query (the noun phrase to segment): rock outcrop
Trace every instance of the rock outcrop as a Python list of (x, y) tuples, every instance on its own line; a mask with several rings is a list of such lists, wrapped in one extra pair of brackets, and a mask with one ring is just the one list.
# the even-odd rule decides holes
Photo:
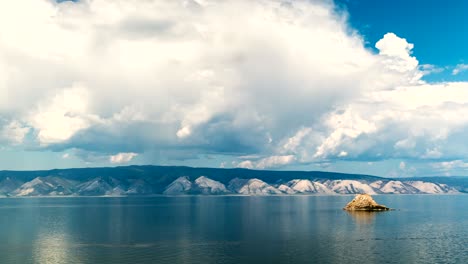
[(390, 208), (386, 207), (387, 206), (377, 204), (369, 194), (358, 194), (356, 197), (343, 208), (344, 210), (353, 211), (383, 211), (390, 210)]

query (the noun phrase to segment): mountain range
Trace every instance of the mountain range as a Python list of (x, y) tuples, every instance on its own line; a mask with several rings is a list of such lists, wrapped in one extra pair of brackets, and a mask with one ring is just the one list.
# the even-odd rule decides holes
[(278, 171), (235, 169), (198, 168), (174, 166), (124, 166), (126, 167), (69, 169), (62, 169), (38, 171), (0, 171), (0, 197), (51, 196), (117, 196), (148, 195), (285, 195), (315, 194), (325, 195), (365, 193), (372, 194), (449, 194), (468, 193), (468, 177), (437, 177), (397, 178), (393, 179), (367, 175), (312, 171)]

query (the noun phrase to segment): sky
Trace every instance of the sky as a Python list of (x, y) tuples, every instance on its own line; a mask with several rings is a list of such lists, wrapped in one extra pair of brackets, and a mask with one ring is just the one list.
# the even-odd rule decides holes
[(411, 43), (416, 45), (412, 54), (423, 64), (435, 65), (444, 70), (424, 77), (423, 79), (430, 82), (453, 81), (466, 81), (468, 76), (466, 72), (462, 74), (453, 75), (451, 70), (457, 65), (467, 63), (468, 53), (466, 47), (468, 40), (467, 29), (468, 17), (464, 14), (468, 7), (468, 3), (463, 0), (453, 0), (442, 2), (438, 0), (417, 0), (409, 1), (403, 0), (383, 1), (361, 0), (340, 0), (336, 2), (337, 8), (345, 9), (349, 14), (349, 24), (365, 38), (366, 47), (373, 49), (376, 42), (386, 33), (392, 32), (407, 39)]
[(0, 170), (27, 170), (59, 168), (113, 166), (142, 164), (286, 170), (315, 170), (370, 174), (391, 177), (468, 175), (468, 146), (464, 137), (468, 132), (468, 51), (467, 17), (462, 12), (468, 8), (468, 2), (460, 0), (445, 1), (301, 0), (81, 0), (77, 1), (20, 0), (0, 2)]

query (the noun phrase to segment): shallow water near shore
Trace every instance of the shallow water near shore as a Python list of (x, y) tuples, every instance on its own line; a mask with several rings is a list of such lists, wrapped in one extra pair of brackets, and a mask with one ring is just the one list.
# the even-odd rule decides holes
[(346, 212), (341, 209), (354, 196), (269, 196), (263, 197), (229, 196), (139, 197), (97, 198), (93, 197), (0, 199), (0, 263), (468, 263), (468, 195), (376, 195), (373, 199), (396, 210), (381, 212)]

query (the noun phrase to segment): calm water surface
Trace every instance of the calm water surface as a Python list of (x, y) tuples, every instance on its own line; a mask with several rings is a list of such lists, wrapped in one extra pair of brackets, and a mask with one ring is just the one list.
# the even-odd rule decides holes
[(399, 210), (387, 212), (350, 214), (341, 209), (353, 196), (322, 196), (244, 197), (226, 196), (222, 197), (202, 196), (134, 198), (44, 198), (0, 199), (0, 263), (325, 263), (468, 263), (468, 195), (449, 196), (415, 195), (381, 195), (374, 197), (376, 201)]

